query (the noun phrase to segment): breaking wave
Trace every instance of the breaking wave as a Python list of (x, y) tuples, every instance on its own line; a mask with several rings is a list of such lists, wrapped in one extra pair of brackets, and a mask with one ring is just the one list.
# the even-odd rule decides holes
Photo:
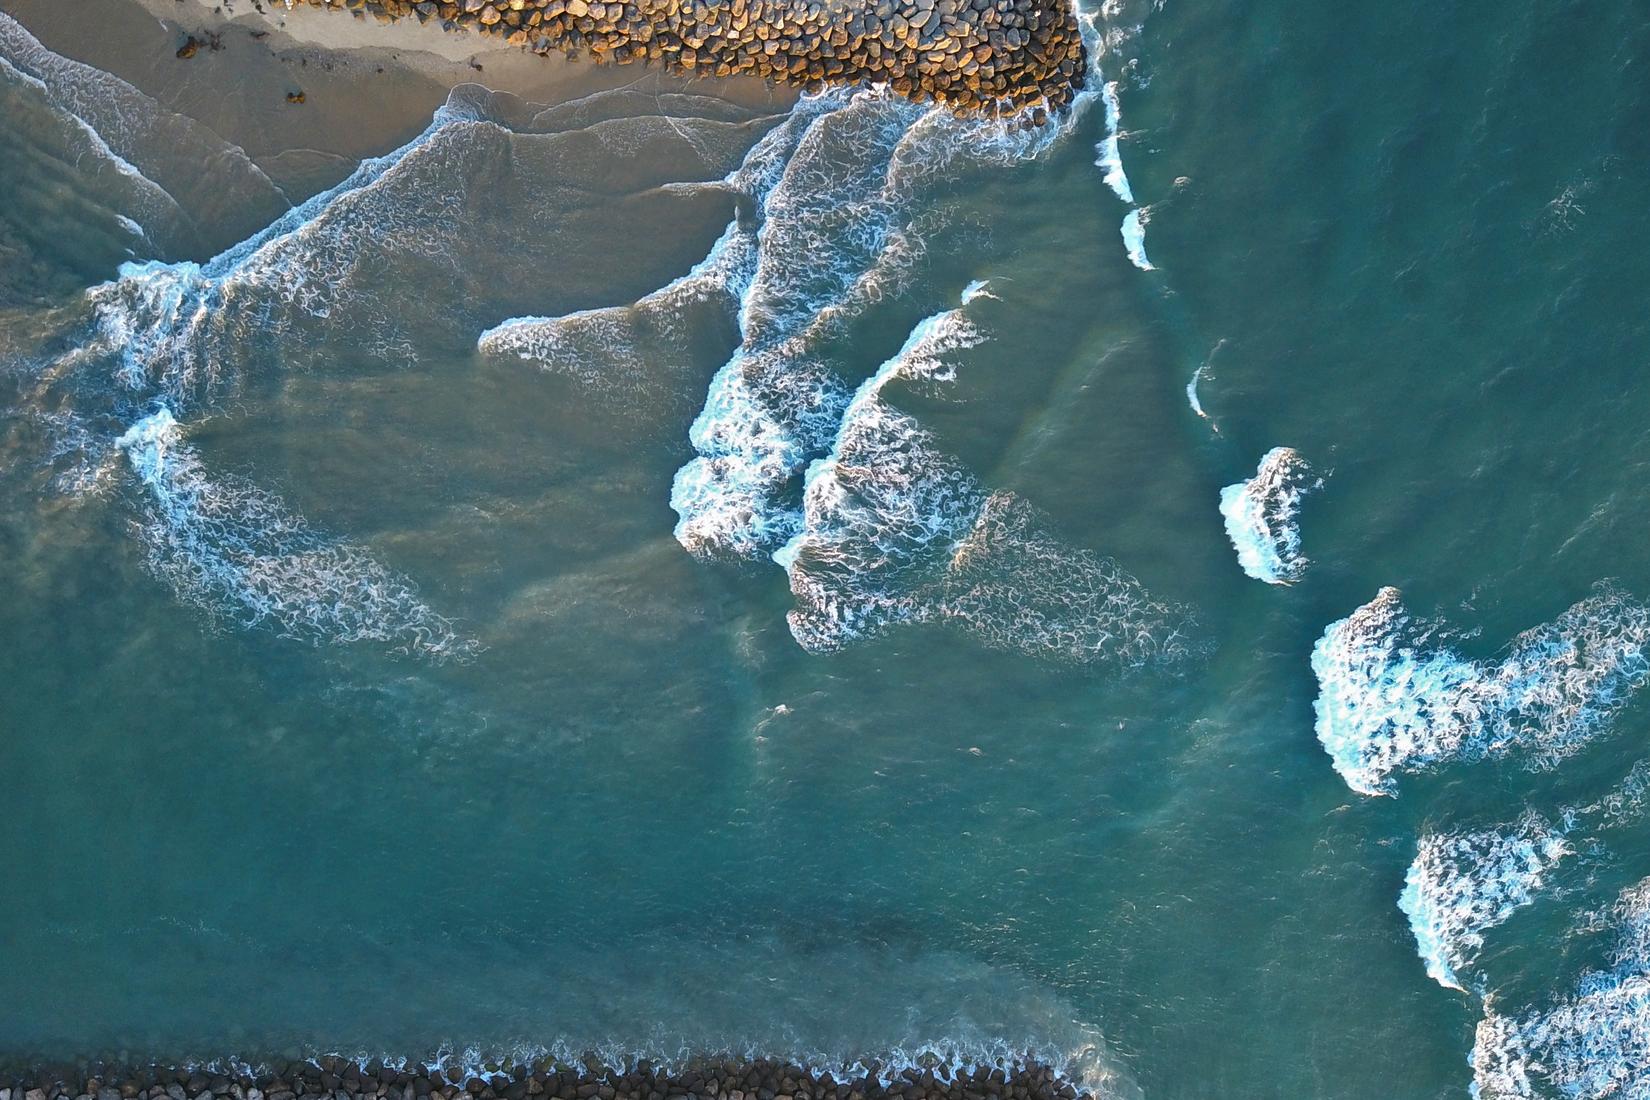
[[(586, 175), (620, 173), (619, 193), (721, 185), (749, 146), (753, 121), (622, 114), (637, 107), (634, 98), (618, 97), (622, 117), (588, 120), (548, 110), (521, 123), (522, 104), (473, 88), (459, 88), (420, 135), (387, 155), (363, 161), (347, 179), (280, 215), (245, 240), (204, 261), (147, 262), (122, 265), (118, 278), (87, 290), (79, 318), (33, 366), (19, 433), (26, 445), (43, 435), (54, 488), (80, 495), (96, 491), (118, 466), (133, 423), (158, 408), (184, 420), (208, 415), (234, 401), (249, 402), (253, 385), (314, 366), (369, 361), (400, 366), (417, 360), (423, 349), (473, 339), (476, 318), (521, 294), (517, 272), (540, 271), (559, 229), (582, 233), (594, 219), (563, 197), (587, 195)], [(199, 602), (211, 591), (239, 608), (224, 617), (268, 621), (284, 633), (367, 638), (367, 626), (346, 624), (231, 580), (184, 587)], [(738, 228), (652, 318), (659, 321), (696, 293), (717, 310), (730, 310), (743, 291), (737, 271), (749, 268), (755, 233)], [(521, 203), (527, 212), (506, 219), (473, 194), (496, 185), (535, 189)], [(681, 145), (681, 156), (655, 163), (622, 156), (644, 139)], [(752, 178), (783, 171), (785, 157), (756, 155), (737, 170)], [(252, 486), (224, 481), (216, 487), (258, 513)], [(304, 539), (293, 536), (309, 557), (277, 552), (288, 566), (302, 560), (328, 567)], [(438, 636), (406, 642), (411, 650), (435, 653), (450, 643)], [(181, 522), (153, 530), (195, 537), (201, 527)], [(339, 569), (355, 569), (357, 559), (331, 542)], [(599, 114), (616, 105), (596, 95), (584, 107)], [(546, 132), (529, 128), (560, 121), (578, 128)], [(278, 531), (290, 534), (297, 524), (268, 514)], [(421, 629), (389, 617), (390, 633)], [(404, 288), (419, 287), (417, 308), (410, 308)], [(715, 182), (680, 181), (700, 169)], [(203, 504), (221, 498), (202, 489)]]
[(1644, 648), (1650, 637), (1650, 611), (1615, 588), (1605, 585), (1553, 621), (1516, 636), (1500, 661), (1471, 661), (1450, 646), (1451, 633), (1441, 624), (1409, 616), (1395, 587), (1383, 588), (1371, 602), (1329, 626), (1314, 647), (1311, 662), (1320, 689), (1315, 704), (1317, 736), (1344, 780), (1354, 790), (1370, 795), (1394, 793), (1394, 774), (1423, 770), (1447, 761), (1474, 761), (1520, 751), (1534, 767), (1550, 767), (1598, 734), (1650, 671)]
[(458, 636), (451, 623), (422, 603), (410, 582), (380, 566), (362, 550), (319, 533), (287, 509), (278, 498), (238, 479), (209, 477), (169, 410), (163, 408), (134, 424), (116, 442), (147, 495), (138, 529), (149, 569), (187, 603), (246, 628), (260, 627), (314, 644), (376, 641), (398, 652), (440, 659), (470, 655), (476, 643)]
[(1427, 835), (1420, 840), (1418, 853), (1408, 870), (1398, 906), (1407, 916), (1429, 976), (1448, 988), (1462, 989), (1460, 974), (1469, 967), (1484, 944), (1484, 932), (1505, 922), (1515, 911), (1532, 903), (1550, 869), (1570, 852), (1563, 826), (1556, 827), (1532, 812), (1509, 829)]
[(1106, 82), (1101, 91), (1105, 112), (1105, 135), (1097, 147), (1098, 156), (1096, 164), (1103, 169), (1106, 183), (1121, 200), (1132, 205), (1134, 201), (1133, 192), (1122, 163), (1119, 146), (1120, 138), (1121, 110), (1117, 81)]
[[(1096, 59), (1091, 82), (1099, 87), (1104, 114), (1102, 139), (1096, 144), (1096, 165), (1102, 169), (1104, 181), (1118, 199), (1130, 207), (1120, 225), (1120, 232), (1129, 261), (1143, 271), (1155, 270), (1146, 255), (1144, 242), (1146, 211), (1137, 204), (1133, 188), (1124, 167), (1121, 154), (1122, 118), (1120, 80), (1103, 80), (1098, 68), (1098, 59), (1120, 57), (1125, 45), (1139, 34), (1141, 26), (1114, 23), (1121, 14), (1119, 3), (1108, 0), (1097, 14), (1079, 11), (1080, 24), (1084, 29), (1091, 56)], [(1121, 67), (1132, 68), (1133, 61)], [(1102, 20), (1106, 25), (1102, 33)]]
[(919, 384), (951, 380), (955, 369), (947, 356), (980, 343), (985, 337), (960, 308), (930, 317), (913, 330), (903, 348), (860, 387), (848, 405), (828, 456), (813, 463), (807, 473), (801, 531), (773, 556), (786, 569), (797, 605), (787, 616), (794, 638), (810, 652), (832, 651), (901, 623), (943, 621), (962, 626), (990, 646), (1075, 664), (1105, 663), (1132, 666), (1177, 660), (1191, 648), (1186, 610), (1158, 602), (1115, 563), (1063, 544), (1050, 534), (1037, 511), (1010, 493), (986, 491), (965, 469), (939, 451), (931, 434), (883, 400), (883, 390), (895, 380)]
[(1156, 270), (1147, 257), (1144, 241), (1145, 233), (1145, 212), (1141, 209), (1134, 209), (1124, 216), (1120, 231), (1128, 258), (1139, 269), (1145, 271)]
[(1052, 135), (1015, 133), (996, 123), (963, 122), (885, 94), (836, 92), (808, 99), (772, 142), (764, 142), (730, 182), (753, 202), (759, 219), (757, 260), (736, 313), (741, 345), (713, 380), (703, 409), (688, 433), (698, 456), (679, 472), (672, 494), (679, 542), (703, 558), (757, 559), (771, 553), (801, 530), (795, 491), (808, 463), (826, 453), (852, 394), (822, 355), (819, 346), (870, 304), (897, 290), (925, 245), (915, 200), (962, 163), (1012, 163), (1046, 149)]
[(508, 320), (480, 335), (477, 348), (485, 355), (523, 359), (548, 372), (564, 374), (593, 389), (614, 394), (651, 392), (658, 389), (663, 372), (677, 359), (702, 310), (712, 316), (732, 316), (744, 294), (755, 266), (756, 246), (755, 233), (735, 219), (717, 241), (709, 255), (686, 275), (630, 305), (585, 310), (558, 317), (525, 317)]
[[(882, 390), (891, 380), (932, 383), (949, 376), (944, 356), (984, 339), (959, 309), (937, 314), (917, 327), (903, 349), (856, 390), (839, 374), (825, 346), (867, 307), (898, 291), (944, 213), (943, 203), (926, 201), (969, 168), (1014, 165), (1036, 157), (1063, 137), (1070, 124), (1026, 133), (984, 120), (965, 121), (878, 91), (835, 91), (805, 96), (722, 183), (742, 209), (704, 261), (678, 280), (630, 305), (505, 321), (479, 337), (482, 353), (521, 358), (599, 389), (647, 389), (681, 357), (694, 310), (726, 308), (737, 330), (739, 345), (714, 377), (688, 437), (697, 455), (677, 472), (671, 495), (677, 541), (701, 559), (759, 561), (771, 557), (787, 569), (798, 605), (788, 616), (793, 635), (807, 650), (831, 650), (905, 622), (941, 619), (961, 623), (990, 644), (1069, 661), (1140, 664), (1185, 651), (1185, 610), (1155, 602), (1116, 564), (1060, 544), (1032, 508), (1009, 493), (991, 493), (938, 448), (914, 420), (883, 403)], [(964, 294), (964, 304), (987, 291), (977, 282)]]
[(1301, 499), (1322, 485), (1322, 480), (1313, 476), (1311, 466), (1292, 448), (1280, 447), (1270, 450), (1261, 460), (1254, 478), (1221, 489), (1220, 508), (1228, 537), (1236, 550), (1240, 566), (1248, 576), (1272, 584), (1290, 584), (1300, 579), (1309, 562), (1302, 554), (1298, 521)]
[(1406, 914), (1429, 975), (1446, 987), (1462, 989), (1462, 975), (1471, 967), (1485, 942), (1485, 933), (1508, 920), (1518, 910), (1535, 903), (1542, 893), (1552, 893), (1552, 876), (1561, 863), (1582, 852), (1589, 861), (1608, 854), (1602, 838), (1608, 831), (1641, 821), (1650, 798), (1650, 762), (1641, 761), (1609, 792), (1592, 802), (1559, 810), (1552, 820), (1531, 810), (1510, 825), (1475, 830), (1434, 832), (1421, 836), (1399, 900), (1399, 908)]
[(1479, 1100), (1560, 1096), (1577, 1100), (1643, 1100), (1650, 1095), (1650, 882), (1649, 878), (1623, 892), (1615, 907), (1616, 937), (1609, 966), (1586, 974), (1576, 983), (1575, 994), (1545, 1009), (1517, 1018), (1498, 1013), (1492, 1001), (1478, 1027), (1471, 1060), (1474, 1072), (1472, 1095)]

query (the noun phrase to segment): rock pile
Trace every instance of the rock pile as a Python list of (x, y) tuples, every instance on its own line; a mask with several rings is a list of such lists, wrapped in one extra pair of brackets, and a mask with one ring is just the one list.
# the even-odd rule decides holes
[(850, 1100), (1093, 1100), (1043, 1064), (1030, 1060), (975, 1066), (936, 1065), (884, 1073), (873, 1063), (870, 1071), (840, 1076), (766, 1059), (704, 1059), (670, 1073), (643, 1061), (627, 1070), (606, 1065), (591, 1057), (576, 1066), (549, 1059), (503, 1068), (445, 1068), (409, 1063), (401, 1068), (329, 1056), (272, 1068), (226, 1072), (152, 1066), (137, 1068), (85, 1067), (67, 1070), (39, 1069), (23, 1075), (0, 1074), (0, 1100), (530, 1100)]
[(589, 51), (598, 61), (658, 63), (670, 69), (717, 76), (747, 73), (780, 83), (814, 89), (827, 85), (885, 84), (908, 99), (938, 101), (963, 114), (1020, 114), (1040, 124), (1050, 111), (1061, 111), (1085, 82), (1085, 51), (1070, 0), (301, 0), (309, 5), (373, 15), (386, 21), (401, 17), (440, 21), (450, 29), (470, 25), (537, 53)]

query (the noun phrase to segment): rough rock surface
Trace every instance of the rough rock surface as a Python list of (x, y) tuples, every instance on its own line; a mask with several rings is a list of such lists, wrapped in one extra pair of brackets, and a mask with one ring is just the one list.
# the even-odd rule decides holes
[(960, 1067), (935, 1060), (931, 1067), (887, 1071), (873, 1063), (866, 1072), (834, 1074), (767, 1059), (699, 1059), (674, 1072), (656, 1068), (644, 1061), (626, 1069), (609, 1066), (590, 1056), (577, 1065), (546, 1058), (523, 1064), (458, 1068), (411, 1062), (398, 1066), (327, 1056), (305, 1061), (220, 1071), (191, 1067), (82, 1065), (75, 1067), (37, 1067), (26, 1072), (0, 1073), (0, 1100), (357, 1100), (667, 1100), (1093, 1100), (1047, 1066), (1030, 1059)]
[(1020, 114), (1039, 123), (1068, 104), (1085, 79), (1085, 50), (1069, 0), (527, 0), (286, 0), (388, 20), (407, 17), (504, 35), (510, 43), (538, 53), (587, 51), (599, 61), (658, 63), (670, 69), (720, 76), (744, 73), (803, 88), (878, 82), (913, 100), (934, 100), (966, 114)]

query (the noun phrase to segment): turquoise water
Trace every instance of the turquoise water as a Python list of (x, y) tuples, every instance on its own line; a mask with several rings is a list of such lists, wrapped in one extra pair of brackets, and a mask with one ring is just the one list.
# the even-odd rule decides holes
[(622, 90), (556, 108), (461, 88), (424, 133), (319, 195), (289, 194), (205, 128), (40, 48), (9, 20), (0, 36), (0, 408), (0, 773), (3, 777), (0, 1054), (8, 1058), (598, 1049), (616, 1057), (744, 1049), (816, 1059), (1037, 1051), (1118, 1097), (1349, 1097), (1650, 1096), (1650, 851), (1641, 814), (1650, 617), (1643, 450), (1650, 20), (1631, 6), (1491, 4), (1354, 10), (1123, 4), (1094, 17), (1116, 112), (1095, 95), (1057, 132), (1015, 137), (872, 96), (831, 96), (763, 114), (698, 85), (667, 97)]

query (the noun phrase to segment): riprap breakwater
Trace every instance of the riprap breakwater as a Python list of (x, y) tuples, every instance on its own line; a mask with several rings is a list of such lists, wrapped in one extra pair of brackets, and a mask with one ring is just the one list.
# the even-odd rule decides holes
[(540, 54), (586, 52), (599, 61), (658, 64), (672, 70), (722, 77), (749, 73), (778, 83), (814, 89), (827, 85), (882, 84), (915, 101), (937, 101), (963, 114), (1017, 114), (1037, 123), (1067, 105), (1086, 80), (1086, 54), (1075, 12), (1064, 0), (398, 0), (296, 0), (317, 7), (351, 11), (384, 19), (438, 20), (453, 30), (469, 26)]
[(264, 1067), (87, 1066), (0, 1073), (0, 1100), (935, 1100), (1094, 1100), (1049, 1066), (1031, 1058), (974, 1064), (954, 1064), (935, 1059), (930, 1066), (889, 1069), (875, 1063), (836, 1073), (765, 1058), (698, 1059), (672, 1070), (642, 1062), (619, 1068), (590, 1057), (575, 1065), (545, 1058), (526, 1064), (482, 1067), (412, 1063), (392, 1064), (330, 1056)]

